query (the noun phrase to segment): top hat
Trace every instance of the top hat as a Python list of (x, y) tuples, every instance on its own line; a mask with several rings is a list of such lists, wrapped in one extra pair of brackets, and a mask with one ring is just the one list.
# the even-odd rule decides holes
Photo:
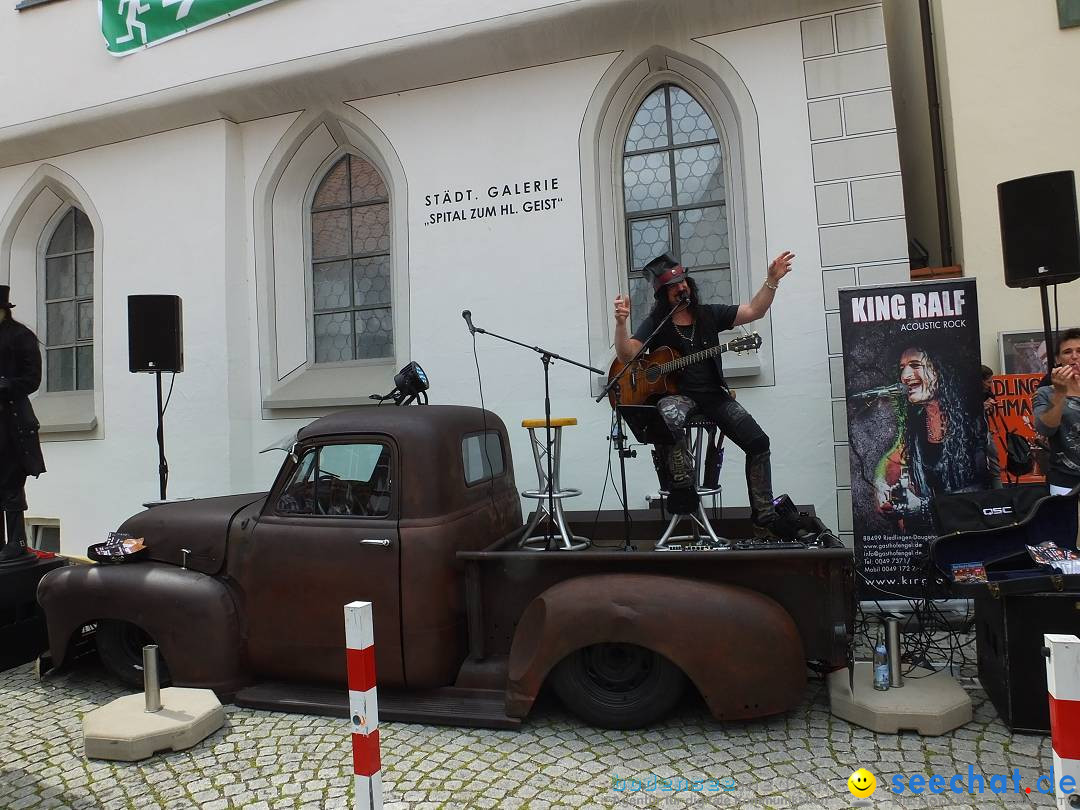
[(10, 309), (16, 305), (9, 301), (10, 288), (8, 285), (0, 285), (0, 308)]
[(663, 254), (645, 265), (642, 269), (645, 278), (651, 282), (654, 295), (658, 295), (663, 287), (686, 280), (688, 275), (687, 269), (674, 260), (667, 254)]

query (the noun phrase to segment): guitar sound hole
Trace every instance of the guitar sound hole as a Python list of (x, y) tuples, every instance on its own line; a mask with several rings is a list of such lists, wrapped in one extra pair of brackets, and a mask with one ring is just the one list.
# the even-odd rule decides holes
[(646, 379), (650, 385), (657, 382), (661, 376), (659, 368), (655, 366), (651, 366), (646, 369), (645, 373)]

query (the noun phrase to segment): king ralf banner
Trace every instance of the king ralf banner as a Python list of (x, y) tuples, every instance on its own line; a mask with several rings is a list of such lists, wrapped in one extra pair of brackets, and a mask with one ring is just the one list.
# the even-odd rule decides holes
[(109, 52), (118, 56), (126, 55), (267, 4), (276, 0), (99, 0), (99, 14), (102, 32)]
[(854, 540), (862, 599), (923, 596), (928, 568), (928, 542), (938, 534), (932, 503), (937, 495), (990, 488), (987, 453), (995, 451), (983, 407), (976, 291), (973, 278), (959, 280), (840, 290), (839, 297), (847, 408)]

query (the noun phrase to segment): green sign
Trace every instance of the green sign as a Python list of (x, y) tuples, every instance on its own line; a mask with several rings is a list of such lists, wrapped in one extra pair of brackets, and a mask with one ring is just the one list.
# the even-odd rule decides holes
[(117, 56), (124, 55), (165, 41), (266, 4), (275, 0), (99, 0), (99, 14), (102, 32), (109, 52)]

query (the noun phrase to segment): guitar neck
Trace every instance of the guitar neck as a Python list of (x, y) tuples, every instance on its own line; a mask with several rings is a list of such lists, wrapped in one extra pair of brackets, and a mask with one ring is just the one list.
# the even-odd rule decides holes
[(727, 344), (722, 344), (688, 355), (683, 356), (668, 363), (661, 364), (659, 367), (662, 374), (667, 374), (721, 354), (729, 349)]

